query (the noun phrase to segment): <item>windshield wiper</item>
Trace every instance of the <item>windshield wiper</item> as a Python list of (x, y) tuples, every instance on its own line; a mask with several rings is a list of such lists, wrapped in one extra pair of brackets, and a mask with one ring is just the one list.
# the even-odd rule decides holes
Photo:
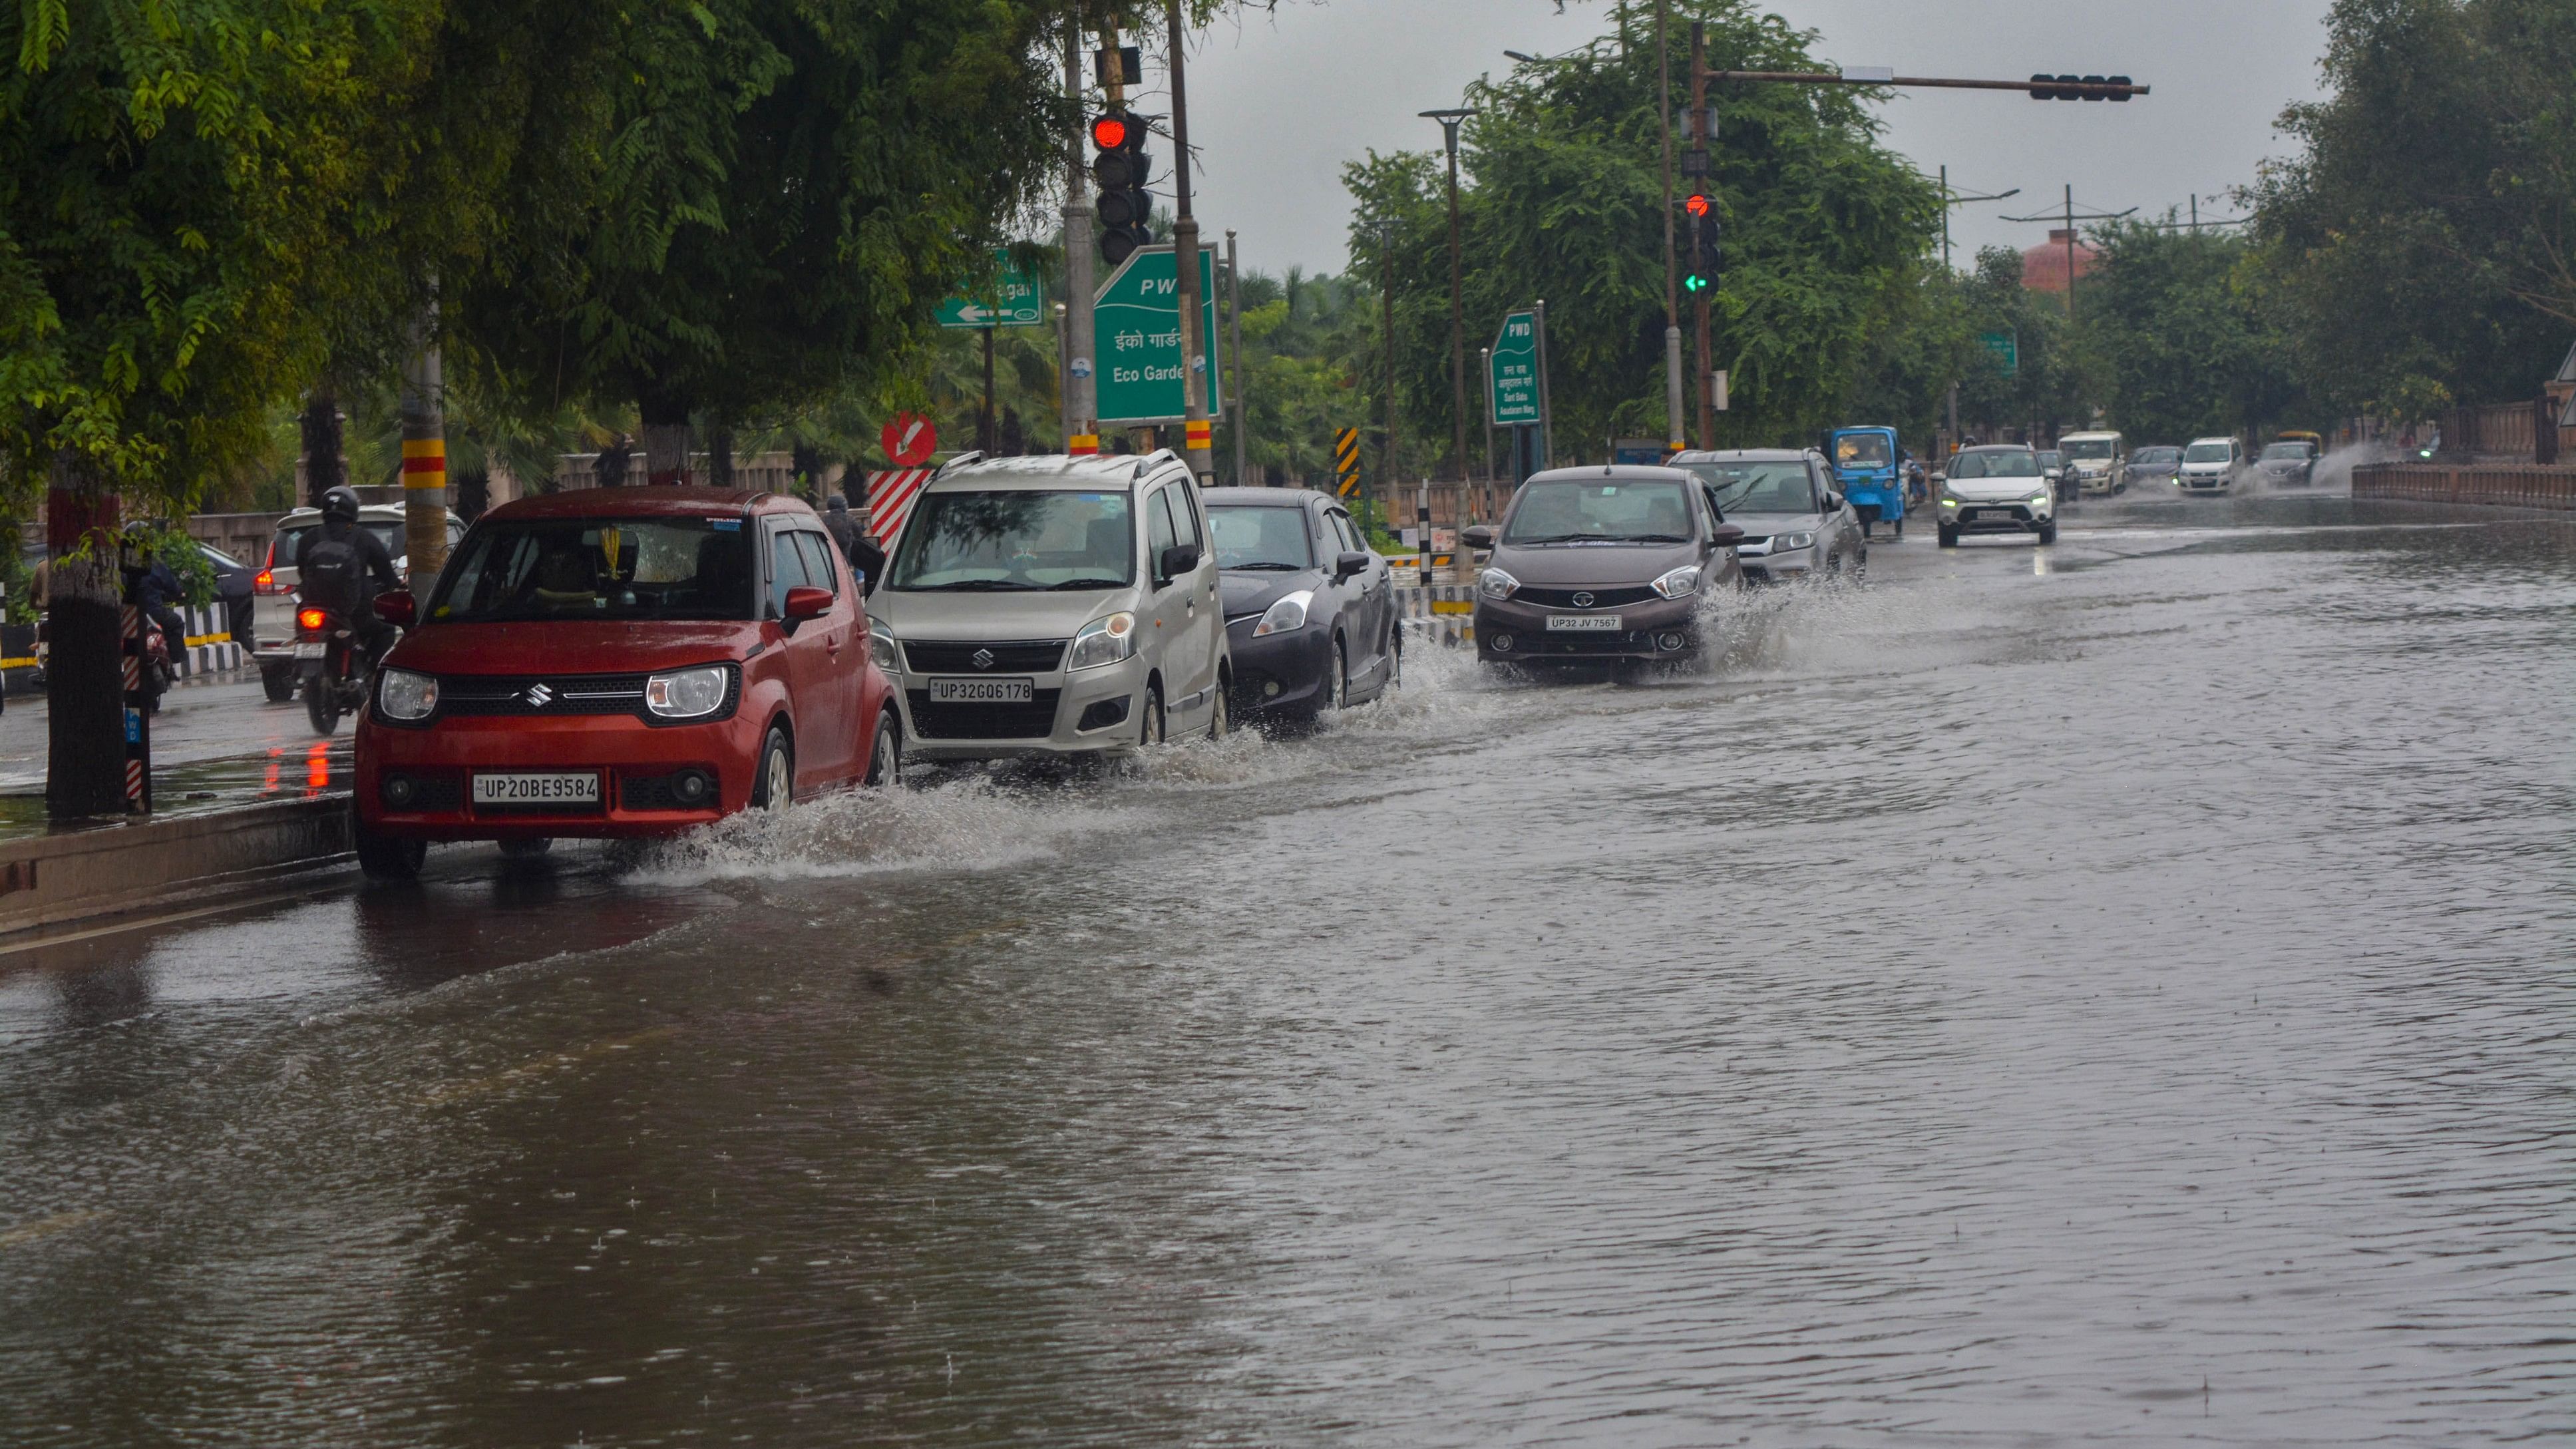
[(1229, 571), (1244, 570), (1301, 571), (1309, 566), (1273, 561), (1258, 561), (1224, 566)]
[(1037, 591), (1037, 586), (1010, 580), (961, 580), (942, 584), (913, 586), (907, 591)]
[(1585, 541), (1616, 541), (1616, 536), (1604, 533), (1584, 532), (1520, 538), (1506, 538), (1506, 544), (1524, 544), (1533, 545)]
[(1047, 586), (1048, 591), (1092, 590), (1121, 587), (1126, 583), (1122, 580), (1105, 578), (1076, 578)]
[(1630, 535), (1627, 541), (1644, 542), (1664, 542), (1679, 543), (1692, 541), (1689, 536), (1660, 533)]

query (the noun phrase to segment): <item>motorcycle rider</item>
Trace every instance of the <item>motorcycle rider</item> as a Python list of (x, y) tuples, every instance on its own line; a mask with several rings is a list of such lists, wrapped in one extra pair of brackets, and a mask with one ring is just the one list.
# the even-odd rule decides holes
[(848, 498), (836, 490), (831, 494), (822, 520), (824, 527), (846, 558), (862, 577), (862, 593), (872, 592), (885, 565), (885, 552), (866, 537), (850, 513)]
[(328, 489), (321, 501), (322, 523), (299, 540), (296, 553), (301, 602), (337, 613), (347, 624), (372, 668), (394, 644), (398, 631), (376, 616), (371, 606), (375, 594), (400, 588), (390, 552), (375, 534), (359, 525), (360, 502), (354, 491), (344, 485)]
[(174, 676), (187, 673), (186, 626), (177, 606), (185, 601), (185, 590), (176, 574), (164, 560), (154, 557), (126, 571), (127, 600), (137, 606), (161, 631)]

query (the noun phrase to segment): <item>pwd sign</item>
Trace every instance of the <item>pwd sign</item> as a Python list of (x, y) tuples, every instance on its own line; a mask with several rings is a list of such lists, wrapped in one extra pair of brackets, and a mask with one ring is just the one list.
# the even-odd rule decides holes
[(1532, 311), (1507, 314), (1493, 344), (1489, 365), (1488, 390), (1489, 416), (1494, 426), (1538, 424), (1541, 420), (1537, 371), (1536, 317)]

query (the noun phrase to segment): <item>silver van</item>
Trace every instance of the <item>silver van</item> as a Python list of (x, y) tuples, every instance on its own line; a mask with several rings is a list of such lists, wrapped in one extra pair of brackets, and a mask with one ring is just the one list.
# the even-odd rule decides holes
[(896, 683), (911, 757), (954, 760), (1125, 751), (1183, 733), (1226, 734), (1231, 676), (1217, 566), (1198, 490), (1181, 459), (1167, 449), (1149, 456), (984, 458), (972, 454), (946, 465), (917, 498), (892, 548), (883, 583), (870, 594), (871, 646), (878, 664)]

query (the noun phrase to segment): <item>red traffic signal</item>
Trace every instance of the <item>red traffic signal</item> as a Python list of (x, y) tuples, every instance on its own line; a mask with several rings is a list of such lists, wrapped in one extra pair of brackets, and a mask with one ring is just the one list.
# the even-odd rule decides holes
[(1704, 194), (1692, 194), (1684, 202), (1685, 211), (1692, 217), (1703, 217), (1708, 214), (1710, 207), (1709, 198)]
[(1105, 150), (1118, 149), (1126, 144), (1129, 134), (1129, 123), (1125, 115), (1110, 113), (1099, 116), (1091, 124), (1091, 134), (1094, 145)]

